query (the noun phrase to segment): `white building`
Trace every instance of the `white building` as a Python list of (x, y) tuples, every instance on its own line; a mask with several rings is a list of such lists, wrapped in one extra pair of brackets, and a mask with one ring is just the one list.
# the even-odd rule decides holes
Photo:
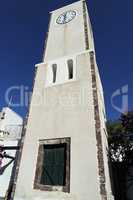
[(92, 29), (85, 1), (79, 1), (72, 4), (51, 12), (51, 17), (45, 53), (42, 63), (36, 65), (37, 73), (36, 72), (35, 83), (31, 103), (25, 139), (23, 148), (22, 157), (20, 164), (18, 177), (14, 196), (14, 200), (104, 200), (108, 200), (113, 199), (109, 175), (107, 152), (108, 147), (107, 142), (107, 135), (105, 123), (106, 121), (104, 99), (103, 94), (103, 90), (97, 66)]
[[(15, 157), (16, 151), (17, 150), (7, 150), (11, 147), (17, 147), (18, 143), (18, 142), (21, 138), (21, 134), (23, 122), (23, 119), (16, 113), (12, 110), (10, 108), (6, 107), (5, 109), (4, 107), (0, 113), (0, 146), (8, 148), (7, 149), (6, 151), (5, 149), (6, 154), (10, 157)], [(8, 158), (3, 158), (2, 160), (2, 164), (0, 168), (0, 198), (4, 198), (7, 192), (10, 180), (13, 164), (14, 163), (12, 159)]]

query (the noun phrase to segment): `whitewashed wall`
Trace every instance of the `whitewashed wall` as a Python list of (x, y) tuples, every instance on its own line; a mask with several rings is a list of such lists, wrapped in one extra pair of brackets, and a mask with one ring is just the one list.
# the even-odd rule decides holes
[[(23, 120), (19, 115), (9, 108), (3, 108), (2, 113), (1, 111), (0, 126), (0, 131), (3, 131), (1, 132), (0, 133), (0, 145), (9, 146), (17, 146), (18, 144), (18, 140), (20, 139), (21, 135)], [(11, 175), (12, 168), (13, 166), (13, 162), (5, 171), (3, 175), (0, 175), (0, 197), (4, 197), (7, 191)], [(15, 157), (16, 151), (14, 150), (9, 151), (9, 149), (6, 153), (11, 156)], [(11, 159), (3, 159), (3, 164), (2, 166), (6, 165), (10, 160)], [(9, 134), (9, 135), (7, 134), (8, 132)], [(4, 116), (4, 120), (3, 118)]]
[[(99, 173), (98, 166), (96, 134), (95, 126), (94, 103), (92, 87), (92, 76), (90, 60), (90, 51), (94, 50), (93, 36), (91, 32), (89, 21), (87, 21), (87, 25), (85, 26), (83, 7), (83, 1), (79, 1), (75, 3), (52, 12), (52, 16), (50, 24), (50, 28), (43, 63), (37, 65), (37, 71), (31, 104), (26, 134), (18, 178), (14, 200), (90, 200), (101, 200), (100, 192)], [(71, 160), (70, 193), (41, 191), (34, 189), (34, 184), (39, 144), (39, 140), (44, 139), (63, 138), (66, 137), (71, 137)], [(70, 10), (76, 10), (77, 14), (76, 18), (69, 23), (62, 25), (56, 24), (56, 19), (64, 12)], [(75, 65), (75, 77), (73, 81), (66, 80), (65, 60), (73, 57)], [(100, 119), (103, 123), (101, 127), (105, 127), (102, 110), (105, 110), (102, 89), (98, 70), (96, 72), (98, 88), (100, 92), (98, 93), (100, 112)], [(54, 84), (50, 84), (52, 79), (50, 65), (55, 62), (56, 62), (62, 71), (57, 76), (57, 82)], [(102, 138), (105, 145), (103, 146), (105, 159), (106, 176), (108, 176), (108, 171), (106, 151), (107, 140), (102, 129)], [(108, 196), (108, 200), (111, 198), (110, 184), (109, 180), (106, 186)], [(88, 32), (90, 48), (86, 51), (86, 36), (85, 32)]]

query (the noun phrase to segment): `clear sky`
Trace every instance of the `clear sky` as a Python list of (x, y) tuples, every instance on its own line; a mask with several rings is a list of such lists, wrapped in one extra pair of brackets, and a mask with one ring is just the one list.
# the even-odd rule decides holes
[[(48, 30), (49, 15), (48, 12), (73, 2), (75, 2), (71, 0), (5, 0), (1, 1), (0, 10), (0, 108), (6, 106), (4, 98), (4, 94), (8, 87), (16, 85), (23, 85), (28, 86), (31, 90), (34, 71), (34, 65), (42, 61), (43, 47), (47, 30)], [(95, 39), (95, 43), (97, 55), (97, 60), (103, 84), (104, 90), (107, 114), (109, 119), (113, 119), (119, 117), (119, 112), (112, 107), (110, 99), (112, 95), (116, 90), (121, 88), (126, 85), (128, 85), (129, 108), (133, 109), (133, 62), (131, 56), (133, 52), (133, 41), (132, 36), (133, 28), (132, 24), (133, 18), (132, 10), (133, 6), (133, 2), (128, 0), (127, 1), (121, 0), (113, 0), (109, 1), (105, 0), (87, 0), (90, 15)], [(121, 103), (122, 99), (117, 90), (117, 95), (114, 99), (115, 107), (121, 107)], [(13, 108), (23, 116), (25, 115), (27, 108), (23, 107)], [(18, 94), (16, 93), (13, 98), (13, 102), (18, 101)]]

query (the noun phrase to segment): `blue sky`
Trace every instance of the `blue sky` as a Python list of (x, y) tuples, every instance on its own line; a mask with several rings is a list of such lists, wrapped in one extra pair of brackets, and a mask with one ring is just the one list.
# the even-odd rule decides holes
[[(50, 1), (42, 0), (5, 0), (1, 1), (0, 12), (0, 85), (0, 108), (6, 106), (4, 98), (4, 94), (8, 87), (15, 85), (23, 85), (28, 86), (31, 90), (34, 71), (34, 65), (42, 61), (43, 47), (47, 30), (48, 30), (49, 15), (48, 12), (75, 1), (70, 0), (65, 1), (59, 0), (48, 0)], [(110, 101), (112, 95), (116, 90), (121, 88), (126, 85), (128, 85), (129, 109), (133, 109), (133, 83), (132, 48), (132, 34), (133, 30), (132, 21), (133, 17), (132, 12), (133, 2), (129, 1), (113, 0), (109, 1), (105, 0), (87, 0), (90, 15), (95, 39), (95, 43), (97, 55), (97, 60), (103, 84), (106, 104), (107, 116), (110, 120), (116, 118), (120, 115), (118, 111), (113, 108)], [(13, 109), (23, 116), (24, 116), (27, 110), (26, 106)], [(116, 107), (121, 107), (121, 96), (119, 95), (114, 99)], [(13, 101), (18, 101), (18, 94), (14, 94)]]

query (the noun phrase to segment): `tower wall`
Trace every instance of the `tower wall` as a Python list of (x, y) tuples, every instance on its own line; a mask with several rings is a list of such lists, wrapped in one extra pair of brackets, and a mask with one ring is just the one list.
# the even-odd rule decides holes
[[(91, 27), (89, 16), (88, 14), (86, 5), (84, 1), (79, 1), (75, 3), (64, 7), (55, 11), (51, 12), (50, 26), (49, 27), (48, 38), (46, 44), (46, 49), (44, 57), (44, 62), (55, 60), (62, 57), (72, 55), (78, 53), (80, 53), (86, 50), (86, 39), (88, 40), (89, 46), (88, 44), (88, 49), (94, 49), (93, 41), (93, 37)], [(63, 25), (60, 25), (56, 23), (58, 16), (68, 10), (72, 10), (76, 11), (76, 15), (75, 19), (70, 22)]]
[[(52, 12), (49, 31), (43, 63), (37, 65), (37, 71), (33, 93), (31, 102), (26, 134), (15, 194), (15, 200), (86, 200), (90, 199), (99, 200), (107, 200), (111, 199), (111, 190), (109, 176), (107, 154), (107, 141), (105, 123), (105, 108), (104, 104), (103, 91), (96, 62), (93, 38), (92, 32), (85, 1), (80, 1)], [(40, 172), (40, 168), (43, 164), (40, 160), (42, 153), (40, 145), (45, 141), (57, 139), (60, 140), (63, 138), (70, 138), (70, 162), (66, 167), (67, 178), (66, 182), (68, 183), (67, 188), (58, 187), (54, 186), (50, 187), (46, 186), (38, 185), (38, 179)], [(56, 23), (59, 16), (67, 11), (76, 11), (76, 17), (68, 23), (60, 24)], [(71, 78), (67, 75), (72, 75), (72, 78)], [(66, 20), (66, 15), (63, 19)]]
[[(17, 185), (16, 196), (15, 200), (24, 199), (29, 200), (40, 199), (54, 200), (56, 199), (60, 200), (64, 199), (81, 200), (88, 200), (88, 196), (92, 199), (100, 199), (98, 184), (98, 176), (97, 153), (95, 131), (93, 100), (92, 90), (91, 75), (89, 53), (84, 53), (76, 56), (76, 74), (77, 80), (71, 82), (53, 87), (44, 88), (45, 82), (45, 76), (48, 64), (42, 64), (38, 66), (38, 69), (35, 86), (33, 94), (32, 101), (24, 147), (20, 170)], [(64, 138), (69, 136), (71, 139), (71, 166), (70, 170), (71, 174), (70, 179), (70, 194), (61, 192), (53, 192), (41, 191), (34, 189), (34, 183), (38, 152), (39, 144), (39, 140), (43, 139)], [(40, 101), (37, 94), (39, 94), (39, 98), (44, 96), (45, 103), (35, 106)]]

